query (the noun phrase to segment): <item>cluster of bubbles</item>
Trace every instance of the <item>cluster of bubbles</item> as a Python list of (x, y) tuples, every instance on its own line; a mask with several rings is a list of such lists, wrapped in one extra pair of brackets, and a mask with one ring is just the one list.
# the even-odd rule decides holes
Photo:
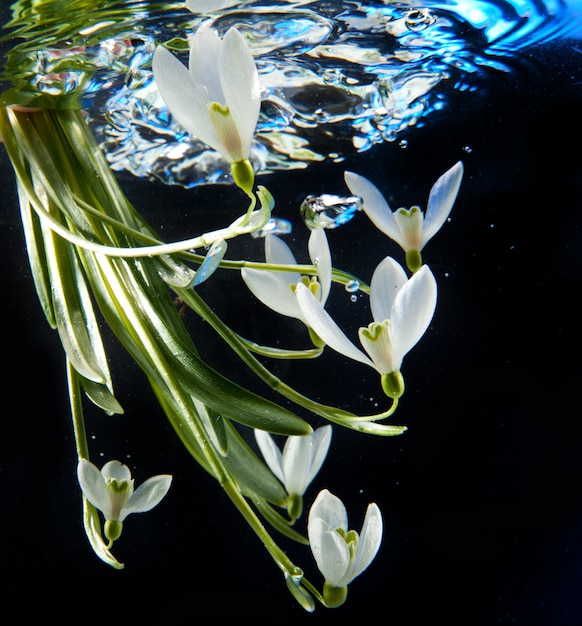
[[(26, 41), (36, 27), (28, 22), (14, 36), (26, 39), (20, 47), (30, 66), (19, 78), (19, 87), (52, 96), (80, 93), (87, 117), (113, 169), (183, 187), (230, 181), (230, 171), (219, 155), (185, 132), (172, 117), (158, 93), (150, 68), (155, 47), (163, 42), (185, 63), (191, 34), (204, 22), (222, 36), (233, 25), (246, 37), (257, 62), (262, 89), (262, 107), (251, 155), (257, 173), (305, 168), (314, 162), (337, 162), (354, 152), (364, 152), (379, 143), (397, 141), (404, 147), (403, 130), (423, 124), (428, 115), (447, 106), (453, 92), (475, 89), (474, 75), (482, 71), (508, 72), (507, 61), (516, 50), (570, 34), (576, 22), (564, 0), (433, 0), (398, 2), (383, 0), (252, 0), (200, 3), (201, 7), (221, 4), (219, 9), (193, 14), (182, 3), (128, 2), (96, 9), (89, 22), (80, 17), (68, 33), (58, 12), (53, 18), (58, 30), (38, 32), (45, 45), (37, 47)], [(19, 55), (14, 64), (21, 69), (25, 64)]]
[(155, 46), (163, 42), (173, 47), (176, 55), (187, 63), (188, 36), (203, 22), (222, 35), (233, 25), (246, 37), (256, 59), (263, 91), (262, 108), (251, 156), (256, 172), (306, 168), (311, 162), (340, 161), (349, 153), (365, 151), (378, 143), (396, 141), (404, 130), (422, 123), (427, 114), (445, 107), (452, 91), (473, 89), (471, 76), (481, 69), (507, 71), (504, 61), (513, 50), (556, 35), (563, 27), (565, 6), (520, 0), (427, 2), (423, 5), (409, 2), (318, 0), (291, 2), (264, 2), (260, 0), (238, 2), (213, 13), (194, 15), (186, 11), (170, 11), (144, 17), (140, 28), (129, 36), (102, 41), (101, 52), (108, 60), (102, 63), (103, 71), (96, 72), (85, 99), (93, 125), (114, 169), (187, 187), (229, 181), (229, 169), (219, 156), (182, 129), (169, 114), (153, 82), (150, 63)]

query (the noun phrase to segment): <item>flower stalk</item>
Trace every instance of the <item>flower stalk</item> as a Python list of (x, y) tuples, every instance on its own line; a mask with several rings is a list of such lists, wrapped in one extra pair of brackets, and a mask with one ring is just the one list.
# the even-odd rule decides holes
[[(282, 572), (289, 591), (304, 610), (314, 611), (316, 601), (329, 608), (344, 604), (349, 583), (369, 566), (381, 542), (382, 518), (377, 504), (369, 504), (361, 533), (348, 529), (344, 503), (323, 488), (309, 510), (306, 537), (296, 525), (304, 514), (304, 499), (330, 448), (331, 423), (361, 433), (390, 437), (406, 432), (406, 426), (382, 423), (394, 415), (405, 387), (400, 362), (427, 330), (436, 305), (436, 282), (428, 266), (422, 263), (421, 249), (448, 217), (462, 178), (462, 164), (457, 164), (437, 180), (430, 193), (426, 216), (417, 207), (392, 213), (374, 185), (359, 175), (346, 172), (346, 183), (362, 200), (369, 219), (404, 248), (411, 277), (389, 256), (374, 271), (370, 283), (334, 267), (325, 229), (312, 225), (307, 249), (312, 264), (298, 264), (290, 247), (275, 235), (265, 236), (265, 261), (227, 259), (228, 241), (262, 233), (275, 208), (275, 199), (265, 187), (256, 184), (251, 148), (261, 105), (258, 69), (247, 40), (233, 27), (221, 37), (204, 23), (192, 36), (188, 67), (163, 45), (156, 47), (152, 65), (156, 85), (170, 112), (191, 136), (219, 153), (229, 165), (233, 181), (250, 202), (223, 227), (166, 243), (127, 199), (88, 126), (75, 96), (59, 98), (10, 89), (0, 102), (0, 134), (14, 170), (29, 261), (37, 294), (48, 325), (58, 333), (65, 353), (67, 380), (86, 535), (97, 557), (117, 570), (125, 566), (111, 553), (128, 514), (148, 511), (166, 497), (172, 478), (166, 474), (154, 476), (135, 489), (129, 468), (114, 459), (99, 469), (91, 463), (83, 408), (87, 399), (108, 415), (124, 415), (124, 408), (116, 396), (107, 351), (99, 330), (106, 324), (142, 372), (170, 425), (192, 458), (215, 479)], [(373, 415), (362, 415), (315, 401), (274, 374), (263, 359), (323, 358), (326, 346), (376, 370), (390, 405)], [(197, 288), (221, 269), (238, 272), (252, 294), (273, 311), (302, 321), (314, 347), (300, 350), (263, 346), (245, 339), (219, 317)], [(265, 396), (229, 378), (203, 358), (183, 312), (190, 311), (267, 387)], [(374, 321), (358, 330), (362, 351), (350, 342), (325, 309), (333, 286), (356, 283), (369, 300)], [(273, 538), (272, 529), (303, 547), (308, 544), (325, 581), (321, 593)], [(314, 430), (306, 415), (330, 422)], [(206, 8), (227, 6), (229, 2), (202, 2)], [(281, 451), (275, 442), (277, 434), (287, 438)], [(256, 433), (252, 444), (244, 434)], [(185, 4), (195, 12), (196, 2)], [(280, 401), (270, 399), (274, 390)]]
[[(308, 424), (290, 412), (230, 382), (201, 361), (168, 294), (167, 300), (161, 297), (166, 291), (158, 274), (155, 259), (126, 260), (97, 253), (53, 236), (49, 225), (42, 227), (40, 216), (31, 209), (28, 190), (35, 194), (38, 202), (44, 201), (44, 209), (74, 232), (82, 225), (84, 229), (91, 228), (95, 240), (111, 244), (130, 243), (124, 236), (98, 220), (79, 211), (71, 190), (77, 195), (85, 193), (77, 181), (90, 180), (77, 173), (73, 180), (63, 180), (52, 166), (51, 150), (73, 150), (77, 145), (70, 140), (83, 132), (84, 142), (93, 141), (78, 111), (44, 111), (25, 113), (1, 110), (0, 125), (6, 146), (16, 165), (23, 211), (28, 210), (27, 242), (43, 307), (51, 326), (58, 325), (56, 311), (71, 304), (71, 291), (62, 292), (62, 303), (54, 302), (47, 286), (51, 278), (46, 260), (57, 256), (55, 245), (68, 247), (68, 254), (79, 261), (73, 263), (76, 273), (73, 283), (89, 285), (104, 317), (121, 342), (144, 371), (176, 432), (183, 432), (195, 459), (214, 476), (263, 543), (285, 575), (297, 576), (299, 571), (272, 539), (241, 492), (241, 487), (208, 437), (194, 402), (194, 397), (211, 404), (218, 411), (253, 426), (287, 434), (307, 434), (311, 430)], [(113, 219), (120, 219), (131, 227), (148, 230), (124, 197), (109, 169), (103, 166), (101, 153), (82, 144), (82, 157), (92, 153), (89, 171), (104, 170), (106, 189), (114, 192), (112, 198), (101, 197), (100, 210), (114, 209)], [(79, 389), (87, 390), (87, 372), (69, 360), (69, 380), (78, 456), (82, 460), (89, 457)], [(85, 525), (92, 545), (99, 557), (116, 567), (122, 567), (99, 538), (94, 508), (85, 501)], [(76, 337), (69, 337), (68, 345), (75, 343), (81, 352), (82, 361), (93, 359), (96, 351), (101, 354), (97, 336), (81, 341)], [(110, 408), (112, 393), (103, 382), (96, 381), (102, 395), (94, 394), (106, 410)], [(40, 142), (34, 151), (29, 148), (31, 138)], [(64, 333), (74, 333), (73, 326), (62, 329)]]

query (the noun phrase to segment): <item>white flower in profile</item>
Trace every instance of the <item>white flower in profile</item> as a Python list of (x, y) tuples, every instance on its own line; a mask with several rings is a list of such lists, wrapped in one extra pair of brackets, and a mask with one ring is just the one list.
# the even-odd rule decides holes
[(296, 289), (298, 303), (307, 322), (320, 339), (332, 349), (347, 357), (376, 369), (380, 374), (384, 393), (393, 398), (399, 398), (405, 389), (400, 371), (403, 358), (420, 339), (430, 324), (436, 307), (437, 293), (436, 281), (428, 266), (424, 265), (409, 278), (403, 268), (391, 257), (386, 257), (377, 267), (372, 276), (370, 288), (370, 305), (374, 321), (366, 327), (361, 327), (358, 332), (360, 342), (365, 352), (356, 347), (335, 322), (316, 298), (300, 283)]
[(218, 152), (230, 163), (235, 182), (246, 191), (250, 185), (251, 191), (254, 178), (249, 160), (251, 143), (260, 111), (261, 102), (258, 70), (247, 42), (235, 27), (230, 28), (222, 39), (208, 26), (203, 25), (198, 28), (191, 42), (188, 69), (168, 50), (161, 45), (156, 48), (152, 64), (154, 79), (161, 95), (173, 116), (189, 132)]
[(318, 568), (325, 579), (323, 595), (327, 605), (333, 607), (343, 604), (347, 595), (347, 586), (368, 567), (376, 555), (381, 544), (383, 529), (383, 522), (379, 507), (374, 502), (368, 505), (360, 535), (354, 530), (349, 530), (347, 512), (343, 502), (325, 488), (318, 495), (310, 509), (308, 519), (308, 536), (312, 552)]
[(265, 238), (265, 259), (268, 264), (290, 265), (289, 271), (275, 271), (244, 268), (241, 271), (242, 278), (251, 292), (264, 304), (276, 312), (283, 315), (301, 320), (308, 325), (295, 296), (296, 286), (301, 282), (313, 295), (324, 306), (330, 292), (332, 277), (332, 261), (326, 234), (324, 229), (313, 229), (310, 234), (308, 244), (308, 251), (312, 264), (316, 266), (318, 275), (310, 278), (303, 276), (292, 268), (298, 264), (289, 246), (274, 234), (267, 234)]
[(101, 471), (87, 459), (80, 459), (77, 469), (78, 480), (84, 495), (91, 504), (101, 511), (105, 518), (105, 535), (112, 544), (121, 534), (123, 522), (129, 514), (149, 511), (158, 504), (168, 491), (172, 480), (172, 476), (163, 474), (152, 477), (145, 481), (138, 489), (134, 491), (134, 481), (131, 477), (130, 468), (116, 460), (109, 461), (102, 467)]
[(281, 481), (290, 497), (289, 500), (288, 511), (293, 520), (301, 515), (303, 494), (320, 469), (327, 455), (331, 441), (332, 429), (331, 425), (326, 425), (305, 436), (287, 436), (282, 452), (270, 434), (262, 430), (255, 429), (255, 438), (267, 465), (276, 477)]
[(408, 209), (400, 208), (393, 212), (377, 187), (364, 177), (355, 173), (346, 171), (344, 177), (346, 183), (352, 194), (361, 197), (363, 210), (377, 228), (400, 245), (406, 254), (406, 264), (412, 272), (417, 271), (422, 265), (421, 251), (429, 240), (436, 234), (449, 216), (458, 193), (463, 173), (463, 162), (457, 162), (435, 182), (430, 192), (425, 216), (417, 205)]

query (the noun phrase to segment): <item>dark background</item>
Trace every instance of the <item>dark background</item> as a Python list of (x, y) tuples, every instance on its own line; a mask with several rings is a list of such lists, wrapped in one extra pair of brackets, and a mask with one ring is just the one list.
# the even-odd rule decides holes
[[(520, 52), (510, 73), (476, 76), (477, 91), (452, 95), (448, 107), (406, 134), (407, 149), (387, 143), (344, 163), (260, 179), (277, 197), (277, 214), (296, 221), (297, 207), (307, 193), (344, 193), (343, 169), (362, 172), (382, 189), (393, 208), (425, 203), (431, 184), (459, 158), (465, 162), (465, 177), (450, 220), (424, 251), (439, 283), (439, 302), (431, 329), (403, 363), (407, 389), (394, 421), (410, 427), (402, 437), (383, 439), (335, 429), (329, 459), (305, 496), (308, 503), (324, 485), (347, 502), (351, 527), (359, 530), (367, 503), (375, 500), (384, 512), (385, 538), (375, 562), (350, 587), (348, 601), (341, 609), (305, 612), (292, 600), (275, 565), (211, 478), (190, 459), (163, 416), (139, 371), (108, 337), (115, 387), (126, 414), (111, 418), (87, 408), (88, 429), (95, 463), (115, 457), (129, 464), (138, 484), (154, 473), (173, 473), (174, 481), (168, 497), (150, 513), (129, 517), (114, 552), (127, 566), (120, 572), (107, 567), (93, 554), (83, 533), (74, 441), (68, 409), (63, 353), (57, 336), (44, 321), (30, 277), (18, 215), (13, 176), (4, 151), (0, 150), (2, 184), (0, 250), (3, 273), (1, 324), (3, 330), (2, 425), (0, 448), (2, 610), (77, 624), (82, 618), (159, 624), (220, 622), (237, 617), (264, 622), (325, 623), (340, 619), (377, 619), (395, 626), (576, 626), (582, 623), (582, 441), (579, 434), (582, 181), (580, 147), (582, 138), (580, 41), (566, 40)], [(278, 369), (283, 378), (322, 400), (366, 412), (380, 399), (377, 378), (369, 371), (330, 354), (322, 361)], [(173, 228), (191, 233), (219, 201), (231, 201), (231, 189), (176, 189), (119, 177), (130, 198), (154, 225), (164, 219), (164, 236), (173, 236)], [(301, 327), (285, 321), (286, 336), (262, 307), (253, 303), (233, 276), (217, 275), (203, 290), (223, 317), (253, 339), (271, 334), (292, 340)], [(400, 253), (359, 214), (350, 224), (330, 233), (330, 244), (342, 267), (366, 275), (384, 255)], [(221, 346), (202, 341), (202, 350), (233, 376), (267, 393)], [(308, 553), (288, 545), (290, 553), (317, 585), (321, 581)], [(346, 311), (344, 323), (355, 322), (341, 293), (329, 305)], [(298, 246), (307, 234), (298, 225), (295, 237)]]

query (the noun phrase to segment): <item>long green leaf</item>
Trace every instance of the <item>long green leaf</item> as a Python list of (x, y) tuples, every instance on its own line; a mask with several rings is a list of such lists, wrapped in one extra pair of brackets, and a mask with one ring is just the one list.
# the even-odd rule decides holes
[(56, 329), (56, 322), (51, 291), (50, 279), (39, 220), (31, 207), (29, 197), (21, 183), (17, 178), (17, 185), (20, 204), (21, 217), (31, 273), (39, 301), (50, 328)]
[[(159, 354), (169, 369), (187, 391), (211, 409), (228, 418), (252, 427), (280, 434), (309, 434), (312, 430), (310, 425), (292, 412), (256, 394), (229, 380), (202, 360), (186, 334), (175, 332), (176, 325), (184, 327), (176, 310), (171, 327), (169, 318), (162, 319), (148, 294), (154, 290), (161, 298), (157, 274), (149, 276), (147, 293), (142, 286), (140, 277), (147, 272), (147, 262), (136, 261), (132, 264), (122, 259), (110, 259), (108, 265), (125, 280), (119, 281), (116, 296), (126, 298), (123, 312), (117, 309), (117, 314), (122, 313), (126, 316), (131, 312), (136, 319), (132, 326), (148, 328), (150, 336), (154, 338)], [(127, 329), (124, 324), (119, 325), (115, 319), (110, 324), (118, 327), (119, 332), (124, 333)], [(130, 268), (137, 266), (142, 270), (139, 274)], [(111, 271), (108, 276), (109, 283), (114, 280)], [(169, 294), (164, 290), (165, 296), (169, 298)]]
[(49, 229), (43, 227), (43, 235), (51, 282), (57, 329), (66, 353), (74, 368), (84, 377), (99, 383), (106, 383), (109, 377), (103, 348), (87, 287), (76, 258), (69, 245), (57, 236)]
[(196, 409), (206, 431), (211, 439), (214, 446), (222, 456), (226, 456), (228, 452), (228, 443), (224, 420), (221, 415), (211, 410), (196, 398), (192, 397), (193, 402)]
[(108, 385), (103, 383), (99, 383), (80, 376), (82, 388), (89, 399), (109, 415), (118, 414), (123, 414), (124, 410)]

